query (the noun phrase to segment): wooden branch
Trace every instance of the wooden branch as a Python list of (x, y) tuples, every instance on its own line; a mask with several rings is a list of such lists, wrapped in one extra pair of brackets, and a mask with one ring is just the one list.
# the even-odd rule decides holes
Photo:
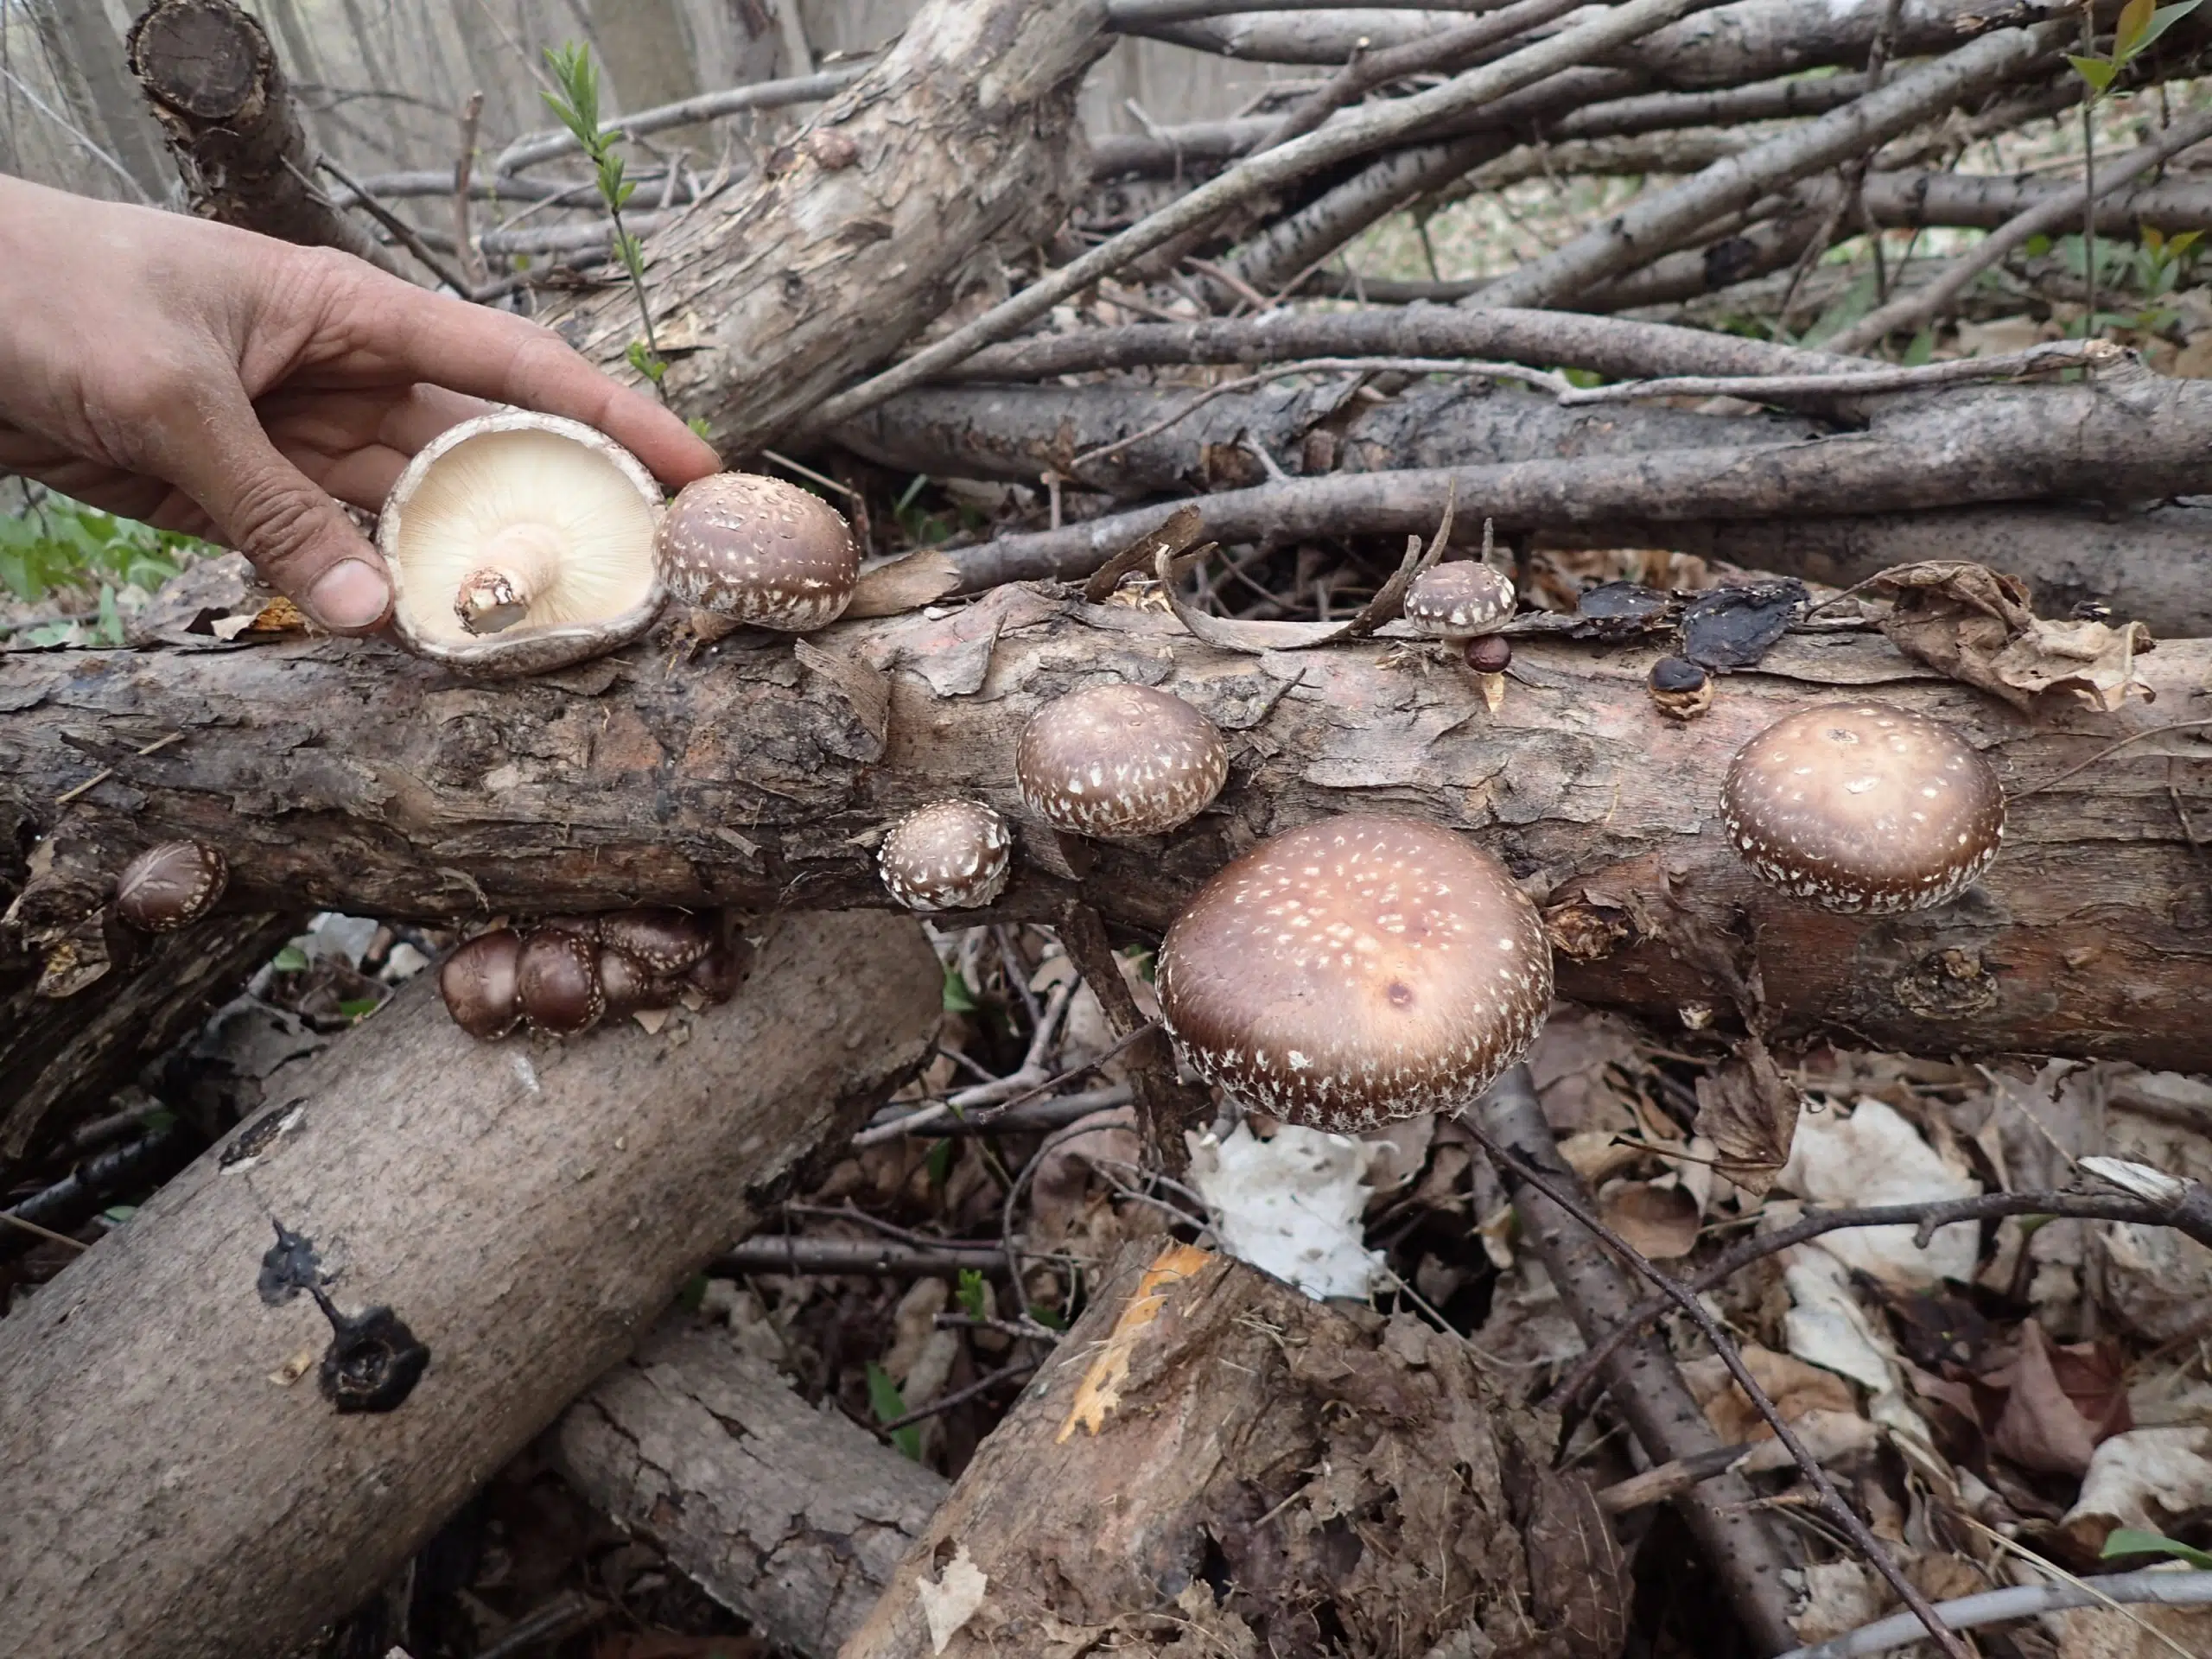
[(315, 157), (275, 51), (257, 22), (228, 0), (156, 0), (133, 23), (127, 42), (130, 69), (143, 88), (182, 176), (192, 210), (202, 216), (293, 242), (337, 248), (402, 275), (397, 259), (334, 207), (313, 184)]
[(1626, 1580), (1618, 1546), (1580, 1479), (1549, 1471), (1548, 1421), (1498, 1395), (1460, 1344), (1413, 1318), (1316, 1302), (1239, 1262), (1157, 1238), (1126, 1247), (1094, 1289), (1090, 1306), (957, 1483), (841, 1659), (969, 1659), (1065, 1649), (1184, 1650), (1250, 1653), (1484, 1651), (1593, 1653), (1616, 1651)]
[[(821, 73), (719, 90), (618, 117), (601, 130), (615, 137), (639, 137), (754, 110), (772, 110), (829, 99), (860, 80), (872, 65), (842, 64)], [(563, 156), (580, 153), (582, 147), (573, 133), (563, 130), (548, 130), (517, 137), (497, 156), (492, 169), (505, 189), (508, 175)]]
[[(1698, 1004), (1728, 1019), (1733, 987), (1757, 976), (1778, 1028), (1915, 1052), (2029, 1052), (2124, 1057), (2158, 1068), (2212, 1070), (2212, 1027), (2190, 1016), (2212, 966), (2212, 893), (2176, 814), (2170, 780), (2196, 823), (2212, 822), (2205, 741), (2191, 731), (2152, 737), (2015, 805), (2003, 855), (1974, 894), (1947, 909), (1876, 919), (1805, 911), (1754, 880), (1724, 841), (1716, 804), (1728, 760), (1757, 730), (1815, 699), (1870, 695), (1951, 721), (1988, 751), (2014, 792), (2051, 779), (2118, 737), (2189, 717), (2212, 666), (2212, 641), (2166, 641), (2137, 664), (2158, 702), (2097, 717), (2063, 704), (2031, 722), (1992, 698), (1933, 677), (1870, 636), (1787, 639), (1757, 672), (1726, 677), (1711, 714), (1680, 727), (1652, 709), (1643, 677), (1671, 640), (1596, 648), (1525, 633), (1516, 641), (1517, 683), (1494, 716), (1465, 674), (1386, 664), (1389, 640), (1249, 658), (1205, 647), (1169, 617), (1014, 588), (952, 613), (843, 623), (810, 638), (804, 667), (783, 641), (732, 639), (689, 662), (649, 645), (556, 676), (490, 687), (461, 681), (375, 642), (291, 640), (239, 649), (12, 655), (0, 663), (0, 825), (22, 845), (50, 823), (52, 798), (104, 765), (115, 770), (70, 808), (116, 865), (148, 841), (194, 835), (227, 849), (234, 908), (306, 902), (359, 912), (455, 918), (653, 902), (832, 906), (884, 904), (871, 849), (892, 817), (950, 793), (1027, 818), (1010, 772), (1016, 734), (1043, 701), (1096, 677), (1169, 684), (1230, 732), (1238, 758), (1219, 805), (1165, 842), (1059, 846), (1027, 831), (1001, 915), (1052, 920), (1071, 896), (1135, 931), (1160, 931), (1203, 880), (1253, 838), (1348, 809), (1401, 810), (1471, 832), (1548, 890), (1554, 918), (1610, 942), (1560, 963), (1563, 995), (1675, 1019)], [(149, 735), (181, 729), (184, 741), (139, 756)]]
[[(454, 1027), (426, 975), (358, 1031), (301, 1068), (287, 1095), (202, 1159), (0, 1325), (0, 1592), (12, 1645), (46, 1659), (288, 1653), (387, 1579), (461, 1502), (627, 1349), (635, 1330), (731, 1236), (755, 1224), (808, 1158), (841, 1135), (923, 1057), (938, 1019), (942, 973), (917, 927), (904, 917), (793, 917), (769, 927), (753, 978), (733, 1002), (652, 1035), (626, 1025), (572, 1040), (477, 1044)], [(270, 1224), (313, 1243), (328, 1300), (348, 1320), (378, 1305), (399, 1321), (355, 1356), (346, 1396), (365, 1408), (339, 1411), (316, 1370), (335, 1351), (332, 1325), (295, 1286), (316, 1275)], [(403, 1357), (425, 1344), (429, 1365), (408, 1388)]]
[(683, 1315), (672, 1315), (561, 1418), (550, 1440), (556, 1465), (576, 1491), (626, 1530), (648, 1540), (695, 1582), (777, 1643), (810, 1659), (829, 1659), (857, 1629), (949, 1489), (946, 1480), (893, 1450), (834, 1410), (809, 1406), (773, 1368)]

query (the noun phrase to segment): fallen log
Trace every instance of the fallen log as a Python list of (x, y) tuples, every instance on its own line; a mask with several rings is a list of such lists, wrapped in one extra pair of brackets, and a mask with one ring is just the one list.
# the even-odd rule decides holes
[[(121, 859), (149, 839), (200, 836), (227, 849), (236, 908), (304, 901), (359, 913), (454, 918), (652, 902), (832, 907), (885, 903), (871, 849), (892, 818), (945, 794), (967, 794), (1026, 820), (1010, 772), (1016, 734), (1044, 700), (1103, 677), (1171, 685), (1230, 733), (1236, 759), (1217, 806), (1163, 842), (1063, 846), (1025, 824), (1015, 884), (995, 914), (1054, 920), (1077, 897), (1126, 931), (1160, 931), (1205, 878), (1254, 837), (1350, 809), (1400, 810), (1471, 832), (1611, 941), (1587, 961), (1562, 960), (1562, 995), (1673, 1020), (1683, 1007), (1728, 1012), (1753, 968), (1777, 1027), (1918, 1052), (2033, 1052), (2109, 1056), (2181, 1071), (2212, 1069), (2212, 1028), (2191, 1016), (2212, 967), (2212, 893), (2191, 838), (2212, 822), (2212, 779), (2200, 734), (2153, 729), (2203, 715), (2212, 640), (2164, 641), (2137, 666), (2158, 702), (2100, 716), (2062, 702), (2031, 720), (1858, 633), (1789, 637), (1754, 671), (1726, 676), (1711, 714), (1680, 727), (1653, 710), (1643, 679), (1670, 638), (1615, 646), (1524, 636), (1497, 715), (1458, 670), (1393, 663), (1388, 640), (1245, 658), (1205, 645), (1165, 614), (1014, 586), (952, 612), (844, 623), (793, 645), (738, 635), (691, 660), (649, 645), (559, 675), (493, 686), (463, 682), (376, 642), (296, 639), (244, 649), (17, 655), (0, 662), (0, 828), (25, 842), (47, 824), (54, 797), (113, 766), (68, 810)], [(1722, 836), (1715, 804), (1729, 758), (1757, 730), (1814, 700), (1870, 694), (1955, 723), (1986, 750), (2016, 792), (2004, 854), (1975, 891), (1948, 908), (1876, 919), (1806, 912), (1753, 880)], [(2060, 779), (2124, 735), (2130, 747)]]
[(890, 1448), (834, 1409), (809, 1407), (774, 1368), (684, 1316), (672, 1315), (565, 1414), (549, 1439), (556, 1464), (576, 1491), (625, 1529), (645, 1539), (709, 1593), (782, 1647), (810, 1659), (828, 1659), (858, 1628), (949, 1489), (946, 1480)]
[[(573, 1039), (476, 1044), (454, 1028), (425, 976), (353, 1034), (302, 1066), (288, 1095), (239, 1128), (0, 1325), (0, 1593), (10, 1650), (51, 1659), (130, 1653), (137, 1659), (245, 1659), (287, 1654), (390, 1577), (450, 1512), (621, 1355), (683, 1279), (763, 1215), (817, 1150), (843, 1136), (924, 1054), (938, 1016), (942, 973), (917, 927), (902, 917), (789, 917), (766, 929), (753, 977), (732, 1002), (651, 1035), (629, 1025)], [(335, 1306), (325, 1319), (302, 1287)]]
[(1125, 1247), (1095, 1291), (1089, 1308), (963, 1473), (840, 1659), (913, 1659), (1063, 1652), (1322, 1654), (1330, 1651), (1589, 1656), (1617, 1651), (1628, 1612), (1620, 1549), (1580, 1478), (1549, 1470), (1549, 1421), (1500, 1397), (1461, 1344), (1412, 1317), (1314, 1301), (1240, 1262), (1156, 1238)]

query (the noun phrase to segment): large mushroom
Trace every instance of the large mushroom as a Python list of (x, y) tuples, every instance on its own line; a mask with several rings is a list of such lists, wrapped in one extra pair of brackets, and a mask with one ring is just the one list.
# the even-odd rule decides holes
[(1164, 1020), (1187, 1065), (1241, 1103), (1300, 1125), (1342, 1134), (1392, 1119), (1463, 1109), (1529, 1047), (1546, 1018), (1554, 989), (1550, 950), (1539, 913), (1501, 862), (1452, 831), (1415, 820), (1357, 814), (1322, 821), (1262, 842), (1218, 872), (1170, 927), (1160, 952), (1157, 984)]
[(1029, 719), (1017, 742), (1016, 782), (1027, 806), (1052, 825), (1084, 836), (1111, 839), (1163, 834), (1182, 825), (1212, 802), (1227, 778), (1228, 750), (1217, 728), (1198, 710), (1169, 693), (1138, 684), (1109, 683), (1090, 686), (1058, 698)]
[(642, 463), (602, 434), (575, 421), (513, 410), (462, 422), (437, 436), (414, 457), (388, 496), (377, 531), (393, 587), (393, 630), (410, 651), (469, 672), (496, 677), (541, 672), (612, 651), (645, 632), (663, 602), (653, 558), (653, 538), (661, 508), (661, 491)]
[(779, 478), (725, 472), (696, 480), (681, 490), (662, 521), (656, 543), (662, 582), (677, 602), (741, 626), (803, 632), (824, 626), (843, 613), (858, 582), (859, 549), (843, 517), (819, 498)]
[(1798, 898), (1834, 912), (1891, 913), (1946, 903), (1970, 885), (1998, 855), (2003, 835), (2005, 801), (1994, 768), (1963, 737), (1941, 723), (1878, 702), (1823, 705), (1783, 718), (1747, 742), (1732, 760), (1722, 791), (1723, 820), (1731, 840), (1757, 875)]
[(988, 804), (952, 798), (924, 806), (901, 818), (887, 834), (879, 853), (879, 872), (887, 891), (902, 906), (918, 912), (974, 909), (992, 903), (1003, 891), (1010, 873), (1012, 838), (1003, 817)]

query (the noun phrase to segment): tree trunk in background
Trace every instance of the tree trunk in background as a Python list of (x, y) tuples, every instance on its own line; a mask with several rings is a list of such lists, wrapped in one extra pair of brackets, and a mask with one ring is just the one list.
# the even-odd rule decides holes
[[(620, 1356), (682, 1282), (786, 1192), (821, 1148), (836, 1145), (925, 1056), (941, 1013), (942, 973), (917, 924), (905, 916), (793, 916), (769, 925), (751, 978), (732, 1002), (649, 1034), (626, 1021), (566, 1043), (524, 1038), (478, 1045), (452, 1025), (425, 975), (359, 1029), (286, 1077), (290, 1093), (226, 1139), (0, 1326), (0, 1590), (9, 1651), (49, 1659), (276, 1659), (388, 1579), (455, 1508)], [(428, 1370), (386, 1409), (339, 1412), (313, 1363), (334, 1342), (324, 1315), (264, 1269), (275, 1219), (314, 1244), (332, 1301), (351, 1319), (384, 1306), (429, 1352)]]
[[(692, 42), (677, 0), (588, 0), (589, 18), (613, 95), (607, 101), (607, 113), (633, 111), (678, 101), (706, 90), (699, 81)], [(686, 143), (696, 128), (671, 134), (671, 143)]]
[(168, 195), (171, 174), (157, 132), (126, 70), (123, 39), (108, 17), (101, 0), (29, 0), (29, 14), (52, 73), (77, 124), (125, 168), (150, 200), (159, 202)]
[[(690, 661), (655, 645), (533, 681), (473, 685), (373, 642), (296, 640), (242, 650), (10, 654), (0, 663), (0, 830), (23, 845), (54, 823), (53, 798), (113, 767), (67, 810), (117, 865), (149, 841), (192, 835), (227, 849), (236, 907), (307, 902), (357, 913), (454, 918), (658, 902), (833, 906), (884, 903), (871, 849), (892, 818), (944, 794), (967, 794), (1027, 820), (1010, 772), (1018, 732), (1045, 700), (1099, 677), (1169, 685), (1231, 734), (1232, 779), (1215, 808), (1164, 842), (1071, 846), (1028, 835), (1002, 914), (1053, 919), (1075, 895), (1130, 930), (1160, 931), (1203, 880), (1255, 839), (1336, 811), (1376, 810), (1420, 816), (1479, 837), (1548, 899), (1577, 956), (1561, 952), (1561, 995), (1661, 1018), (1702, 1003), (1724, 1020), (1753, 984), (1782, 1034), (1829, 1031), (1861, 1047), (2104, 1056), (2184, 1071), (2212, 1069), (2212, 1025), (2194, 1016), (2212, 970), (2212, 888), (2183, 825), (2212, 823), (2212, 772), (2194, 732), (2153, 736), (2013, 804), (2003, 855), (1970, 894), (1946, 907), (1893, 917), (1835, 916), (1803, 908), (1753, 879), (1722, 834), (1718, 794), (1734, 751), (1764, 726), (1819, 699), (1872, 696), (1951, 722), (1988, 753), (2014, 793), (2195, 709), (2212, 670), (2212, 640), (2166, 641), (2136, 664), (2158, 701), (2101, 717), (2069, 703), (2030, 717), (1904, 658), (1878, 635), (1793, 635), (1751, 671), (1722, 677), (1711, 713), (1680, 726), (1651, 708), (1644, 676), (1675, 637), (1605, 645), (1523, 635), (1497, 714), (1456, 664), (1391, 663), (1388, 640), (1245, 657), (1208, 647), (1163, 614), (1012, 586), (955, 613), (842, 623), (800, 642), (730, 640)], [(185, 739), (148, 756), (133, 751), (176, 731)]]

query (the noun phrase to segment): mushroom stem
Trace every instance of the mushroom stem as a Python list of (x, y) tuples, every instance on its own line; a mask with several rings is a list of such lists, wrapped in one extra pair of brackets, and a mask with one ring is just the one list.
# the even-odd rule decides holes
[(525, 523), (508, 526), (485, 543), (481, 563), (461, 582), (454, 601), (455, 613), (464, 628), (476, 636), (501, 632), (524, 621), (534, 600), (546, 592), (556, 581), (563, 547), (558, 531), (544, 524)]

